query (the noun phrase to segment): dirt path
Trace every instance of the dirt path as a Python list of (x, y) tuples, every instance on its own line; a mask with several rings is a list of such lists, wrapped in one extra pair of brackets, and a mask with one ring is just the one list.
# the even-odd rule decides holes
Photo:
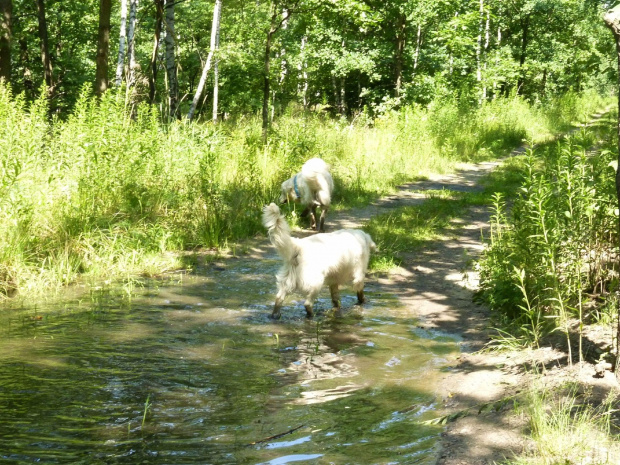
[[(488, 234), (490, 212), (488, 208), (479, 207), (468, 209), (459, 220), (464, 224), (458, 235), (449, 237), (418, 253), (405, 255), (399, 268), (378, 279), (378, 286), (397, 296), (426, 329), (459, 336), (461, 355), (450, 362), (451, 366), (437, 388), (437, 393), (443, 404), (442, 414), (453, 413), (482, 403), (497, 401), (512, 393), (520, 380), (520, 376), (508, 373), (499, 367), (506, 363), (505, 356), (475, 353), (488, 341), (487, 325), (489, 318), (487, 309), (472, 302), (473, 292), (477, 287), (477, 273), (467, 269), (472, 258), (476, 258), (484, 248), (481, 237)], [(438, 464), (490, 464), (523, 448), (521, 429), (524, 423), (505, 410), (492, 416), (468, 416), (448, 425), (443, 436)], [(361, 226), (372, 217), (397, 207), (420, 204), (425, 200), (424, 189), (448, 189), (456, 191), (473, 191), (480, 189), (479, 182), (482, 177), (498, 166), (500, 161), (465, 166), (455, 174), (402, 186), (397, 194), (381, 200), (369, 206), (330, 218), (330, 225), (335, 229)]]
[[(461, 224), (458, 234), (436, 242), (434, 246), (417, 253), (404, 255), (402, 266), (383, 277), (375, 278), (379, 287), (397, 296), (424, 328), (459, 336), (461, 354), (449, 363), (449, 367), (437, 387), (437, 394), (444, 404), (440, 414), (453, 414), (472, 408), (473, 414), (464, 416), (449, 424), (442, 436), (441, 449), (437, 463), (441, 465), (466, 465), (493, 464), (520, 452), (527, 446), (524, 431), (527, 422), (508, 405), (500, 410), (478, 414), (478, 406), (499, 401), (522, 391), (534, 377), (531, 370), (526, 370), (523, 366), (544, 365), (553, 371), (553, 383), (559, 383), (563, 380), (579, 378), (603, 393), (616, 386), (615, 378), (609, 372), (602, 379), (594, 378), (594, 366), (586, 364), (569, 368), (565, 362), (566, 355), (562, 351), (546, 348), (535, 351), (523, 351), (498, 354), (478, 352), (489, 340), (489, 312), (487, 308), (474, 304), (471, 297), (478, 284), (476, 272), (468, 268), (472, 259), (476, 259), (484, 248), (482, 237), (488, 237), (490, 209), (483, 207), (469, 208), (458, 220)], [(366, 207), (332, 215), (329, 219), (330, 229), (360, 227), (372, 217), (406, 205), (418, 205), (425, 201), (424, 190), (445, 189), (468, 192), (480, 190), (480, 179), (499, 165), (501, 161), (463, 165), (456, 174), (435, 177), (427, 181), (411, 183), (401, 186), (396, 194), (380, 200)], [(601, 118), (607, 111), (592, 116), (589, 125)], [(523, 146), (510, 154), (515, 155), (526, 151)]]

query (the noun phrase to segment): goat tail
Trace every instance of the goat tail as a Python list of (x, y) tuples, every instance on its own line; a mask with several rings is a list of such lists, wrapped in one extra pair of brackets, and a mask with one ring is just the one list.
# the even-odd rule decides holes
[(291, 262), (295, 253), (296, 248), (291, 236), (289, 226), (284, 217), (280, 212), (279, 208), (274, 202), (263, 208), (262, 221), (263, 226), (268, 230), (269, 237), (271, 242), (277, 250), (279, 255), (287, 262)]

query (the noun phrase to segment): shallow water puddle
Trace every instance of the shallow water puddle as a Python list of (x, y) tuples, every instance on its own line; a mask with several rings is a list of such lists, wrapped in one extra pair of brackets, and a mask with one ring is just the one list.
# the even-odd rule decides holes
[(279, 263), (275, 260), (231, 260), (225, 269), (214, 267), (205, 275), (150, 282), (129, 300), (120, 290), (99, 290), (89, 297), (40, 307), (2, 310), (0, 316), (0, 460), (5, 463), (250, 464), (310, 463), (314, 464), (435, 463), (435, 445), (441, 428), (419, 424), (420, 420), (432, 418), (435, 400), (433, 389), (445, 356), (458, 350), (454, 339), (423, 331), (392, 296), (383, 294), (378, 286), (367, 286), (368, 304), (360, 309), (351, 290), (342, 290), (344, 312), (334, 316), (327, 290), (319, 298), (316, 318), (307, 321), (301, 301), (288, 301), (278, 322), (269, 319), (275, 291), (274, 275)]

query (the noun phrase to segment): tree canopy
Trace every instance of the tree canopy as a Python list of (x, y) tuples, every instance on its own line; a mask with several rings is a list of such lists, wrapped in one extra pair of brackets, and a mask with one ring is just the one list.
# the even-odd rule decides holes
[[(366, 109), (374, 113), (407, 103), (427, 103), (438, 97), (451, 96), (474, 103), (516, 93), (534, 101), (572, 89), (603, 88), (614, 80), (613, 44), (600, 16), (608, 3), (598, 0), (400, 0), (389, 2), (374, 0), (222, 0), (220, 43), (215, 56), (219, 65), (219, 111), (223, 116), (257, 112), (267, 103), (271, 117), (293, 104), (350, 115)], [(60, 112), (74, 104), (83, 85), (95, 86), (98, 51), (98, 34), (106, 0), (81, 0), (73, 3), (54, 0), (1, 0), (0, 5), (4, 19), (0, 32), (0, 72), (16, 92), (34, 98), (42, 84), (48, 85), (53, 110)], [(170, 88), (178, 83), (178, 116), (186, 114), (197, 87), (209, 50), (215, 0), (144, 0), (137, 5), (134, 40), (136, 69), (132, 92), (134, 101), (152, 101), (166, 108), (170, 105)], [(121, 23), (129, 27), (122, 15), (121, 1), (111, 1), (107, 78), (114, 86)], [(213, 95), (213, 73), (211, 73), (196, 112), (210, 114)], [(154, 97), (149, 99), (149, 80), (154, 86)], [(125, 64), (124, 83), (129, 69)]]

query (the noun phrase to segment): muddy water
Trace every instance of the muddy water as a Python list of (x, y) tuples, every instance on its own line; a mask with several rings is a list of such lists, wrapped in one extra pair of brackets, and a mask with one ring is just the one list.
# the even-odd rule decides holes
[(454, 339), (421, 330), (398, 302), (375, 285), (367, 287), (368, 304), (361, 310), (350, 291), (342, 291), (344, 312), (334, 316), (327, 291), (316, 304), (317, 317), (307, 321), (301, 300), (287, 302), (280, 322), (269, 320), (278, 264), (274, 257), (267, 260), (232, 260), (224, 267), (213, 267), (201, 277), (182, 276), (148, 283), (129, 298), (122, 290), (104, 289), (59, 304), (0, 310), (0, 463), (177, 464), (384, 464), (435, 463), (439, 427), (419, 424), (433, 416), (437, 401), (433, 391), (440, 367), (457, 348)]

